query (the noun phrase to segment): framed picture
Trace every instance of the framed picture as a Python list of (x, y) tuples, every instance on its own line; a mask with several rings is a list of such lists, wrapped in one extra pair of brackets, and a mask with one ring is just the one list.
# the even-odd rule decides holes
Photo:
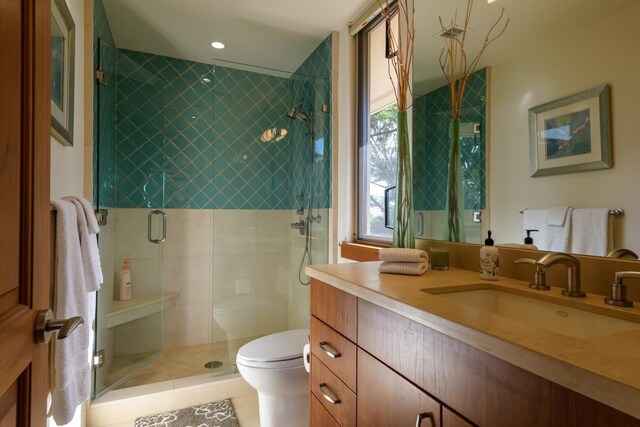
[(51, 134), (64, 145), (73, 146), (74, 87), (75, 30), (75, 25), (65, 0), (51, 0)]
[(608, 85), (602, 85), (577, 94), (529, 109), (531, 177), (535, 177), (612, 168), (612, 158), (610, 110), (610, 89)]

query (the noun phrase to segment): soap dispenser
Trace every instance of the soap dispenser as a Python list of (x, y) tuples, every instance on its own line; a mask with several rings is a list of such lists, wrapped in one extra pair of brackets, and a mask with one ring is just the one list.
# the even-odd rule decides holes
[(486, 280), (497, 280), (499, 272), (499, 253), (498, 248), (494, 246), (494, 242), (491, 236), (491, 231), (488, 231), (488, 237), (485, 241), (485, 245), (480, 250), (480, 278)]
[(531, 232), (537, 232), (540, 230), (532, 229), (526, 229), (525, 231), (527, 235), (524, 240), (524, 244), (520, 246), (523, 249), (538, 250), (537, 246), (533, 244), (534, 242), (533, 238), (530, 235)]

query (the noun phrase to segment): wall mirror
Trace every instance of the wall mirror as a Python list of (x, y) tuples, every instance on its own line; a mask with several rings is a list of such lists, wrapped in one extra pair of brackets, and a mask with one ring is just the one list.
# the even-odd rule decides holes
[[(465, 189), (465, 242), (482, 243), (487, 230), (492, 230), (496, 244), (522, 244), (525, 238), (523, 210), (557, 207), (623, 209), (623, 216), (609, 216), (609, 248), (625, 247), (640, 254), (640, 198), (636, 197), (640, 174), (640, 146), (636, 129), (640, 85), (638, 78), (640, 59), (634, 54), (638, 38), (635, 28), (640, 17), (640, 0), (576, 0), (523, 2), (514, 0), (496, 0), (490, 3), (477, 0), (473, 8), (467, 42), (467, 51), (474, 54), (481, 45), (488, 30), (504, 8), (511, 21), (504, 35), (488, 48), (466, 93), (461, 122), (461, 147)], [(447, 126), (451, 112), (447, 102), (446, 82), (438, 61), (443, 44), (438, 16), (442, 16), (445, 26), (458, 10), (458, 22), (463, 21), (467, 0), (434, 0), (415, 3), (416, 22), (415, 62), (413, 76), (415, 102), (413, 116), (414, 198), (417, 238), (442, 240), (446, 225), (445, 197), (448, 160)], [(608, 169), (532, 177), (530, 167), (529, 109), (579, 93), (604, 84), (609, 85), (613, 167)], [(589, 233), (584, 239), (593, 240)]]

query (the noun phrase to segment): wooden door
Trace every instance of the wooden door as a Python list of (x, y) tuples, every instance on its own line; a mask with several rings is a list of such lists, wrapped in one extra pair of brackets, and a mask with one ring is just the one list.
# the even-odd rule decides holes
[(49, 242), (50, 99), (50, 63), (49, 58), (50, 0), (0, 0), (0, 426), (44, 426), (46, 422), (46, 396), (48, 389), (48, 346), (34, 343), (35, 316), (38, 310), (49, 308)]
[(358, 349), (357, 380), (358, 395), (357, 400), (357, 427), (382, 426), (414, 427), (418, 425), (422, 427), (433, 427), (440, 426), (440, 403), (432, 398), (395, 372), (361, 349)]

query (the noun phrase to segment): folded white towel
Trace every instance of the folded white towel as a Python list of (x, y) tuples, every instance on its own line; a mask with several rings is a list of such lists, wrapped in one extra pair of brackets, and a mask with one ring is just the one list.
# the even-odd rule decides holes
[(564, 226), (566, 218), (571, 216), (566, 214), (571, 206), (560, 206), (558, 207), (552, 207), (548, 208), (548, 224), (555, 226)]
[(606, 256), (610, 240), (609, 236), (610, 232), (609, 221), (609, 209), (594, 209), (575, 209), (572, 214), (571, 253), (599, 256)]
[(396, 274), (409, 275), (414, 275), (418, 276), (424, 274), (428, 270), (429, 266), (427, 262), (382, 262), (379, 267), (379, 272), (384, 273)]
[(405, 248), (384, 248), (379, 251), (379, 259), (386, 262), (404, 262), (411, 263), (428, 262), (428, 256), (426, 252), (422, 250)]
[[(548, 248), (547, 250), (555, 252), (568, 252), (570, 243), (571, 229), (571, 220), (566, 220), (562, 226), (557, 226), (549, 224), (546, 231)], [(566, 216), (571, 219), (573, 208), (568, 208)]]

